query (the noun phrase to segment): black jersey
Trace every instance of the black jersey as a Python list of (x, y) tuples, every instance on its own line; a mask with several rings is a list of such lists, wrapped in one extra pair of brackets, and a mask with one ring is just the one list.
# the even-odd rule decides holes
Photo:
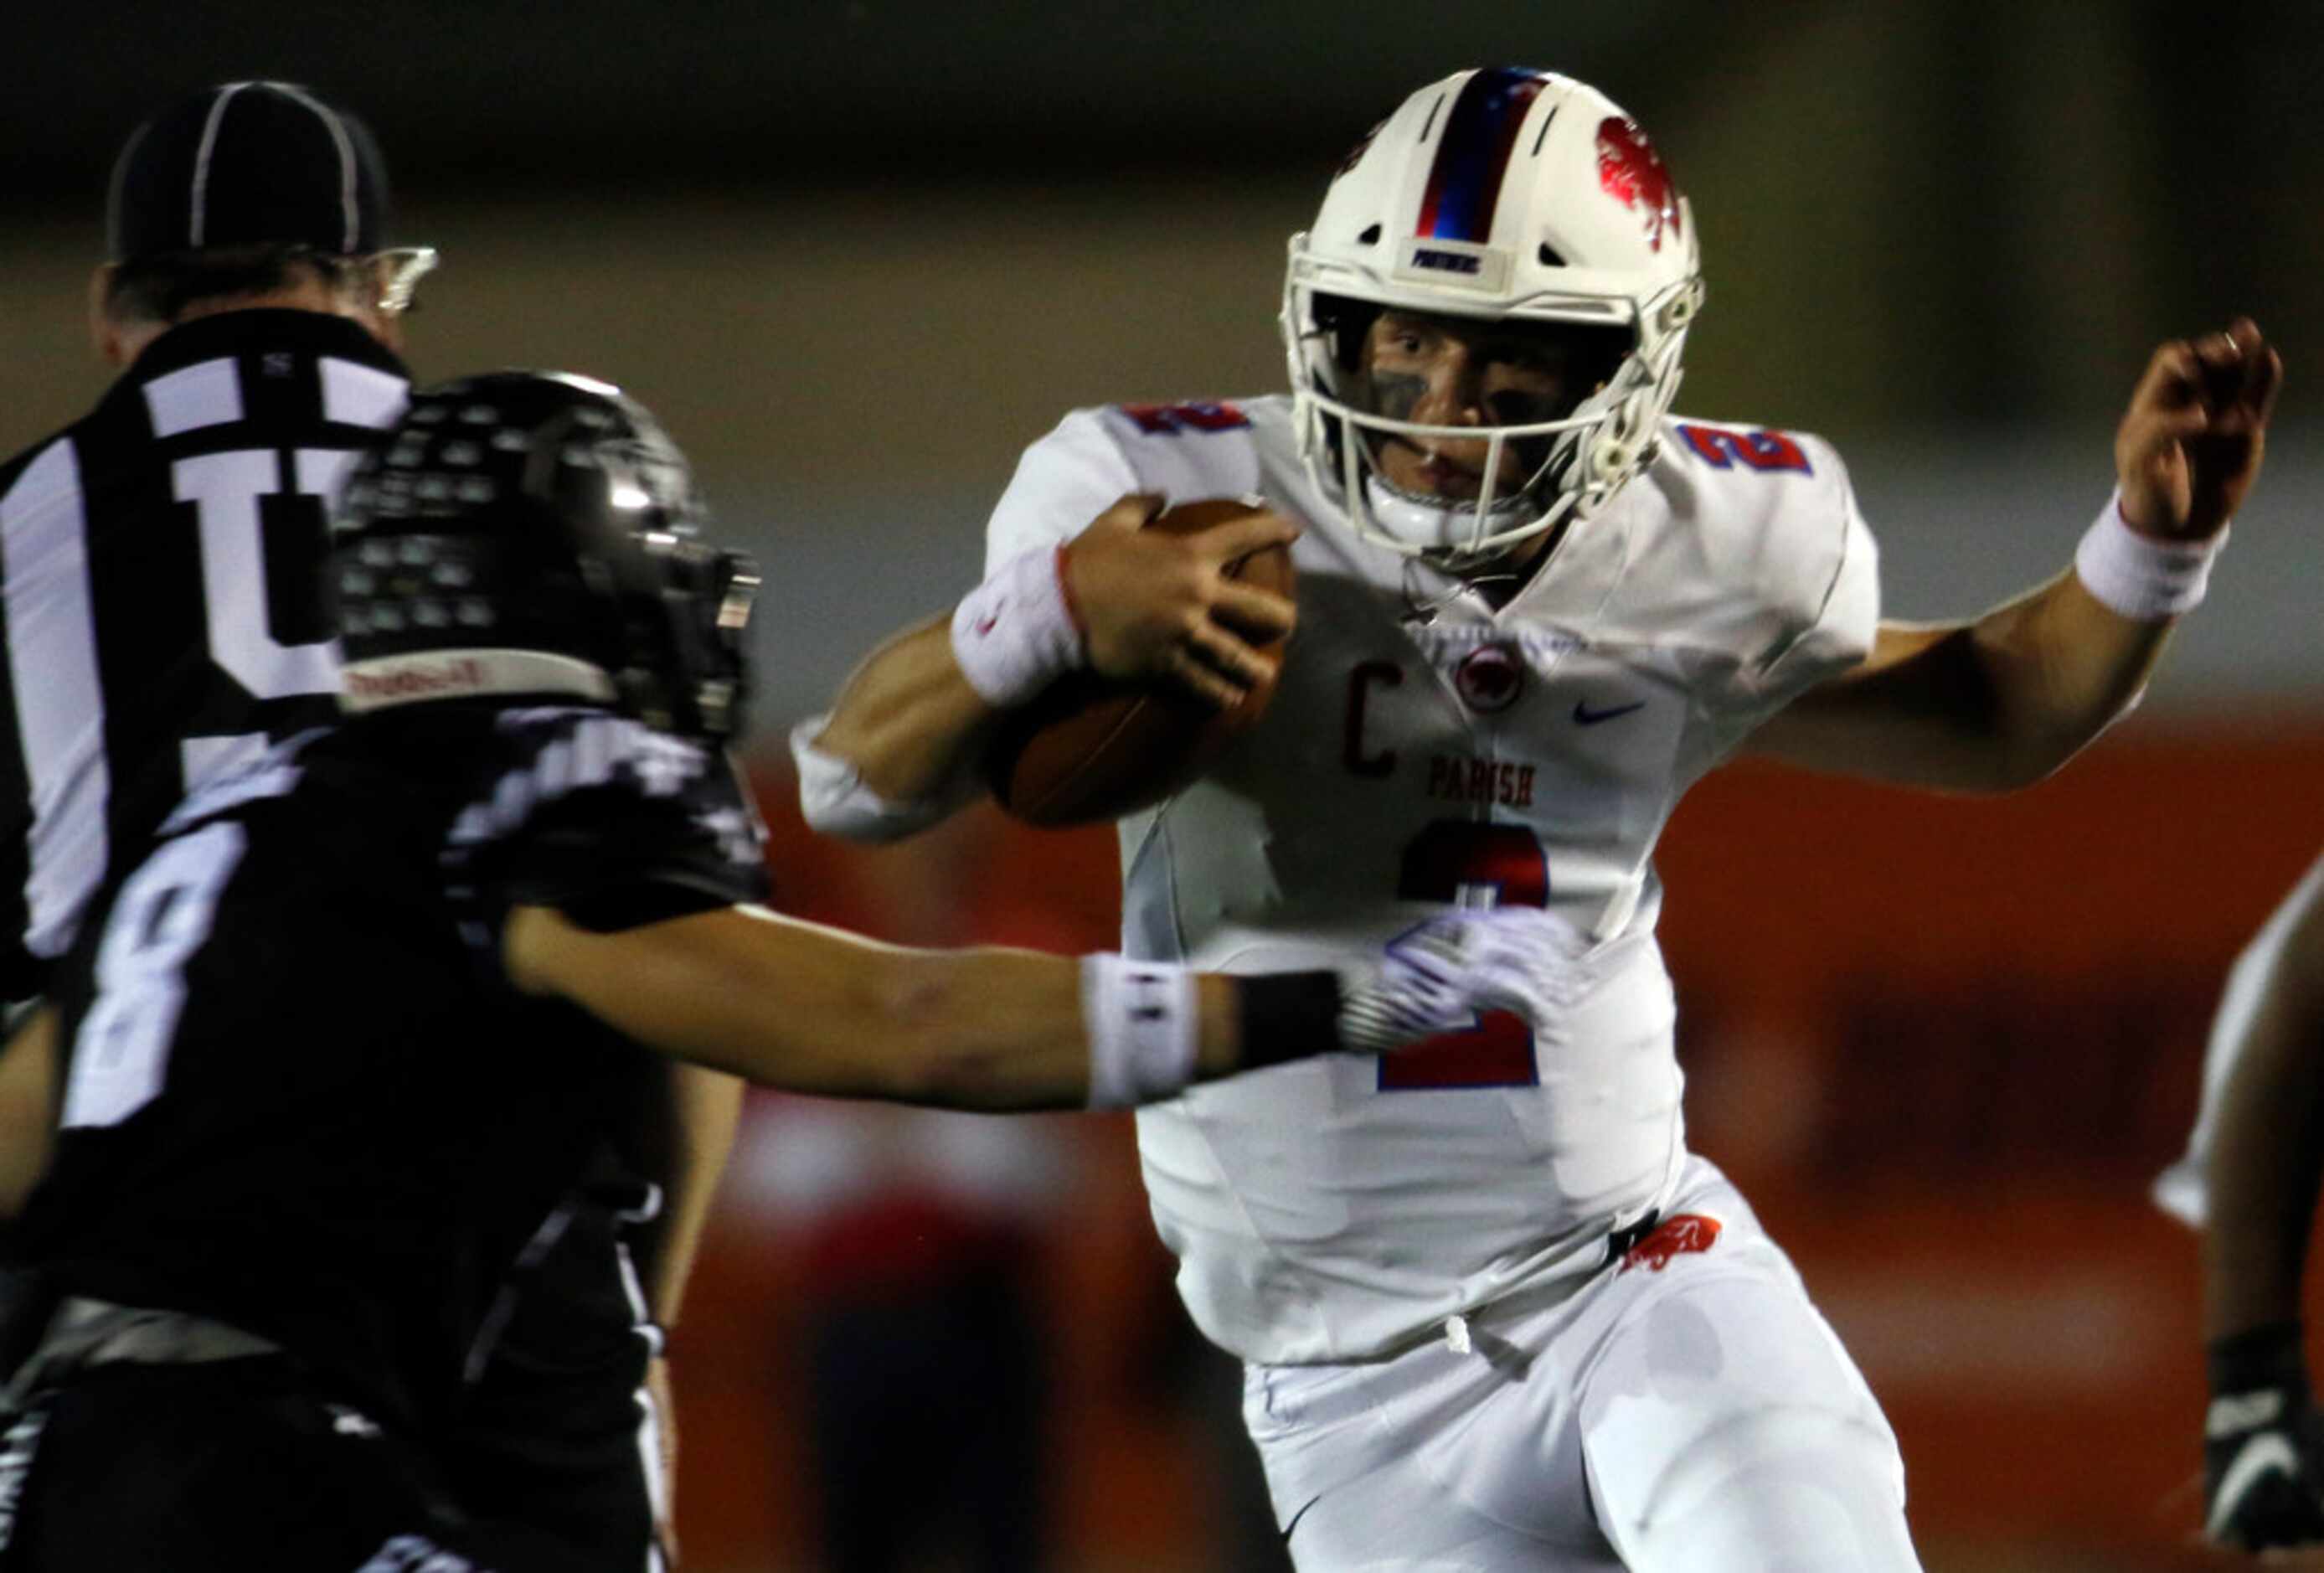
[(272, 1339), (352, 1399), (426, 1429), (449, 1416), (497, 1289), (543, 1218), (663, 1075), (661, 1062), (568, 1005), (521, 996), (500, 970), (500, 929), (513, 905), (549, 905), (601, 931), (767, 896), (762, 831), (724, 755), (602, 710), (492, 710), (454, 701), (386, 712), (281, 745), (252, 767), (196, 792), (170, 817), (150, 856), (103, 895), (55, 980), (65, 1052), (57, 1155), (23, 1217), (17, 1251), (69, 1294), (198, 1313)]
[(152, 829), (188, 791), (298, 729), (326, 723), (336, 714), (337, 662), (318, 597), (327, 499), (359, 451), (406, 403), (408, 377), (399, 360), (355, 321), (309, 311), (254, 309), (197, 319), (156, 338), (83, 420), (0, 467), (0, 619), (9, 674), (0, 701), (0, 995), (20, 999), (39, 991), (44, 968), (70, 944), (85, 904), (108, 875), (136, 858)]

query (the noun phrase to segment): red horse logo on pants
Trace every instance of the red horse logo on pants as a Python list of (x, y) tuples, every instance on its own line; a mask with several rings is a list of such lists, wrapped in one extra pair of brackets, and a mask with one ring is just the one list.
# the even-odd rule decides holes
[(1624, 1254), (1618, 1272), (1640, 1266), (1660, 1272), (1679, 1254), (1708, 1252), (1722, 1230), (1720, 1221), (1705, 1215), (1678, 1214), (1672, 1217)]

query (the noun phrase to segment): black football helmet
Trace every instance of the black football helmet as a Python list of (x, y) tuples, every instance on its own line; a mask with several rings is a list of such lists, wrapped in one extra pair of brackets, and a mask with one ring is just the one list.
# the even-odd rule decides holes
[(741, 726), (746, 689), (745, 631), (760, 578), (749, 559), (700, 541), (703, 511), (686, 459), (648, 411), (611, 385), (567, 374), (507, 371), (454, 381), (418, 392), (397, 422), (357, 464), (337, 501), (325, 597), (335, 611), (345, 658), (341, 705), (353, 712), (427, 699), (484, 696), (602, 703), (673, 733), (727, 738)]

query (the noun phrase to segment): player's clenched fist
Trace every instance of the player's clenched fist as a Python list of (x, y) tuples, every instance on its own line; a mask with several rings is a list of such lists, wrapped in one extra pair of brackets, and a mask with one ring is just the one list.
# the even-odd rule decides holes
[(1123, 680), (1164, 680), (1222, 708), (1233, 705), (1272, 668), (1255, 647), (1287, 635), (1296, 617), (1294, 604), (1287, 597), (1228, 578), (1226, 569), (1250, 553), (1287, 544), (1299, 534), (1298, 525), (1277, 513), (1257, 512), (1194, 533), (1177, 534), (1145, 528), (1162, 510), (1165, 500), (1154, 494), (1131, 494), (1106, 509), (1065, 549), (1064, 583), (1084, 632), (1088, 662), (1101, 675)]
[(2116, 432), (2116, 453), (2125, 520), (2140, 532), (2171, 540), (2200, 541), (2215, 534), (2231, 519), (2258, 473), (2266, 429), (2284, 373), (2281, 357), (2250, 318), (2238, 318), (2225, 329), (2164, 344), (2153, 355)]

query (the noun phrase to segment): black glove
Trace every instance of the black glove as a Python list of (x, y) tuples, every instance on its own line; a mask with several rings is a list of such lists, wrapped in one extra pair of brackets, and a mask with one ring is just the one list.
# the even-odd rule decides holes
[(2324, 1421), (2312, 1402), (2304, 1366), (2301, 1326), (2292, 1322), (2261, 1328), (2212, 1342), (2207, 1352), (2212, 1397), (2205, 1424), (2205, 1534), (2214, 1543), (2246, 1550), (2324, 1541)]

